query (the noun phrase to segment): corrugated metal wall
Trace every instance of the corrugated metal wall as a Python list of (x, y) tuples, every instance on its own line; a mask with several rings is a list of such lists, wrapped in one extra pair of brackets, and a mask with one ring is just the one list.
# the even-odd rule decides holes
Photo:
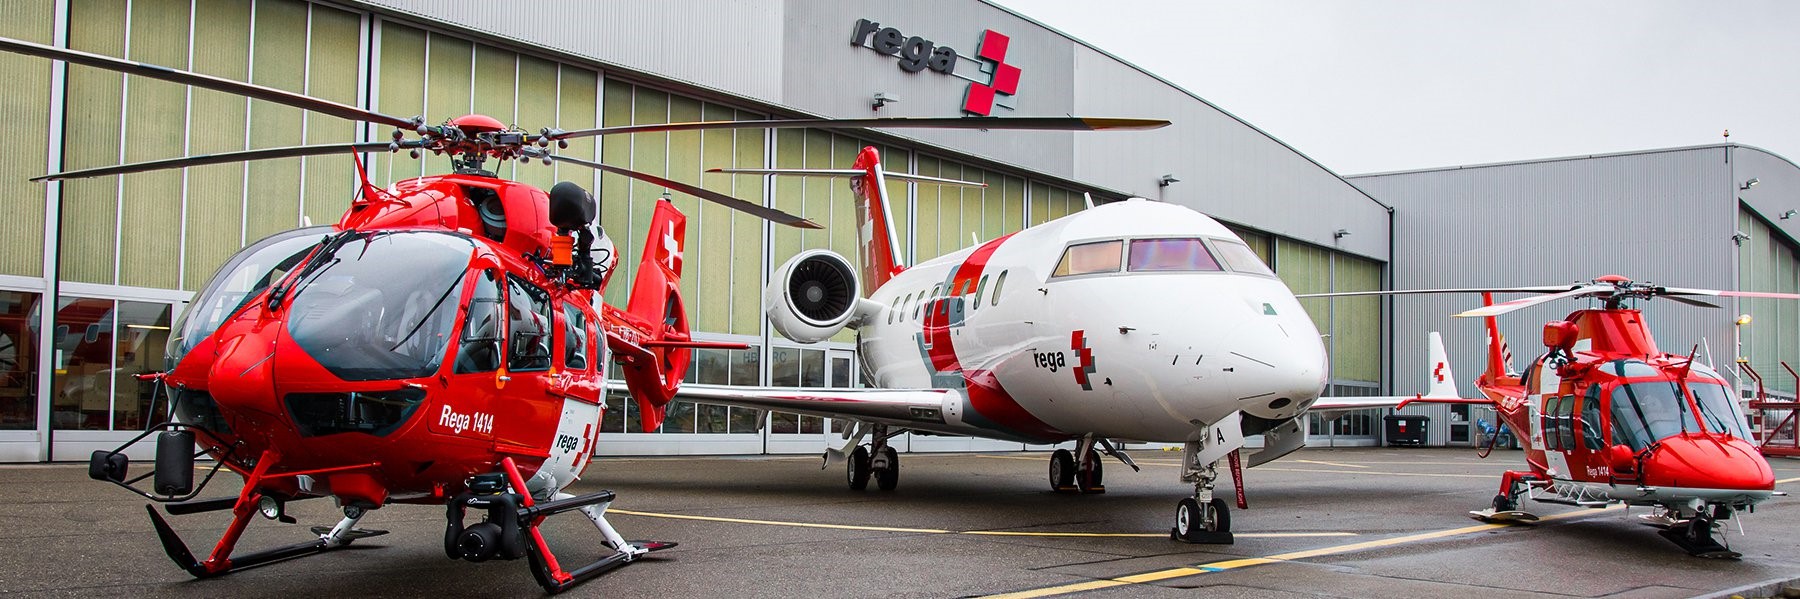
[[(1393, 288), (1402, 289), (1564, 284), (1611, 274), (1671, 285), (1733, 290), (1737, 258), (1737, 184), (1746, 174), (1733, 175), (1730, 145), (1352, 177), (1352, 182), (1394, 207)], [(1450, 315), (1481, 304), (1479, 295), (1396, 296), (1393, 334), (1394, 390), (1403, 395), (1425, 390), (1427, 332), (1441, 331), (1463, 394), (1476, 393), (1472, 383), (1484, 364), (1484, 331), (1479, 319), (1452, 319)], [(1727, 302), (1723, 310), (1693, 308), (1661, 300), (1642, 306), (1662, 350), (1682, 354), (1703, 341), (1718, 366), (1732, 362), (1734, 306)], [(1587, 304), (1571, 300), (1525, 309), (1500, 318), (1500, 325), (1513, 350), (1515, 367), (1521, 368), (1541, 350), (1541, 326)], [(1781, 176), (1800, 177), (1800, 169), (1777, 158), (1758, 162), (1765, 182)], [(1444, 440), (1447, 407), (1408, 408), (1433, 417), (1433, 443)], [(1789, 194), (1800, 187), (1798, 181), (1784, 183)]]

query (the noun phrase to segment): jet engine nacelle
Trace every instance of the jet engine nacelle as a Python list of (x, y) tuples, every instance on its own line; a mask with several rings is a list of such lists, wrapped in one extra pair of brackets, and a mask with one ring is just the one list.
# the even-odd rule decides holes
[(763, 294), (763, 308), (774, 329), (786, 338), (802, 343), (813, 343), (829, 339), (851, 323), (858, 311), (860, 286), (855, 267), (842, 256), (826, 250), (810, 250), (794, 256), (777, 270)]

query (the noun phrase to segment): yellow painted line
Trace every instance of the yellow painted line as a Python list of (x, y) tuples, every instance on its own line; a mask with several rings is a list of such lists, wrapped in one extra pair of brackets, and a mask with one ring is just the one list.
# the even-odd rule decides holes
[(1367, 468), (1367, 466), (1344, 463), (1296, 459), (1294, 460), (1290, 460), (1291, 463), (1304, 463), (1343, 467), (1356, 468)]
[(1793, 478), (1783, 479), (1775, 481), (1775, 484), (1782, 484), (1800, 481), (1800, 477)]
[[(1370, 541), (1274, 555), (1265, 557), (1233, 559), (1097, 580), (985, 596), (981, 599), (1025, 599), (1054, 596), (1086, 591), (1186, 577), (1246, 567), (1357, 551), (1462, 535), (1513, 526), (1509, 524), (1481, 524), (1476, 525)], [(1556, 514), (1540, 518), (1538, 522), (1550, 521), (1585, 516), (1596, 512), (1623, 509), (1622, 504), (1596, 510), (1581, 510)]]
[[(614, 508), (607, 510), (612, 513), (657, 518), (794, 527), (927, 534), (953, 534), (983, 536), (1054, 537), (1071, 537), (1094, 538), (1106, 537), (1123, 538), (1168, 538), (1168, 533), (1108, 533), (1029, 531), (955, 531), (943, 529), (912, 528), (830, 524), (721, 517), (635, 511)], [(1355, 532), (1327, 532), (1245, 533), (1236, 536), (1255, 538), (1288, 538), (1356, 536)]]

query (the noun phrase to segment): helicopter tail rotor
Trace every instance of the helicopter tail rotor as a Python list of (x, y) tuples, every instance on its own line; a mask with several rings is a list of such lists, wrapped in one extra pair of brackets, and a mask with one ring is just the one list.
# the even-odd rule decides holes
[(625, 311), (627, 317), (647, 333), (646, 338), (634, 340), (609, 338), (609, 347), (619, 356), (625, 379), (636, 402), (644, 430), (653, 430), (659, 426), (687, 368), (690, 357), (691, 337), (679, 286), (685, 235), (685, 216), (664, 198), (656, 204), (640, 264)]

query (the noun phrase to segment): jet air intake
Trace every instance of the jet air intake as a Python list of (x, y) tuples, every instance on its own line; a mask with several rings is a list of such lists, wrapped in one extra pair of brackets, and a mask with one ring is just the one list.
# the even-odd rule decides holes
[(778, 269), (764, 293), (764, 310), (777, 332), (792, 340), (803, 343), (812, 343), (828, 339), (844, 328), (854, 315), (860, 287), (855, 270), (845, 258), (827, 250), (812, 250), (795, 256)]

